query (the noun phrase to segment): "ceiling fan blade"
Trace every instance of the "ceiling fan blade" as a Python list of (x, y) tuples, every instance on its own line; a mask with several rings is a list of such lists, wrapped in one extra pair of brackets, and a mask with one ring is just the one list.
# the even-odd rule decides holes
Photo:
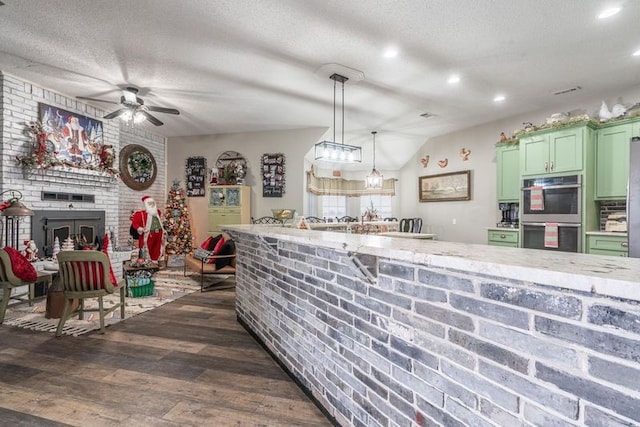
[(87, 97), (79, 96), (76, 97), (76, 98), (81, 100), (94, 101), (106, 103), (115, 104), (117, 105), (121, 103), (117, 102), (106, 100), (99, 99)]
[(118, 117), (125, 112), (129, 110), (128, 108), (122, 108), (108, 114), (102, 117), (105, 119), (112, 119)]
[(139, 110), (138, 112), (145, 116), (146, 117), (148, 121), (157, 126), (162, 126), (163, 124), (163, 122), (162, 122), (147, 112), (145, 111)]
[(179, 110), (171, 108), (168, 108), (146, 105), (147, 110), (155, 112), (173, 114), (178, 115), (180, 114)]

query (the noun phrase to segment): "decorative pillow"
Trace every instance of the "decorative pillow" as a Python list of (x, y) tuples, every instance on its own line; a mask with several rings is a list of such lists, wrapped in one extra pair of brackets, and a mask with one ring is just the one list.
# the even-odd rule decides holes
[(9, 256), (11, 264), (11, 268), (16, 277), (26, 282), (34, 282), (37, 278), (37, 274), (36, 270), (32, 264), (27, 260), (25, 256), (15, 249), (11, 247), (5, 246), (4, 249)]
[(193, 257), (199, 260), (203, 260), (207, 258), (212, 253), (200, 247), (198, 248), (196, 248), (194, 252)]
[(221, 237), (216, 244), (213, 251), (214, 255), (218, 255), (221, 253), (219, 253), (221, 249), (225, 243), (225, 239), (222, 237)]
[(215, 251), (216, 246), (223, 237), (222, 234), (219, 234), (218, 236), (212, 237), (209, 245), (206, 249), (210, 251)]
[[(228, 239), (224, 244), (216, 255), (231, 255), (235, 253), (235, 245), (232, 239)], [(220, 258), (215, 260), (216, 269), (219, 269), (230, 264), (233, 258)]]
[(113, 271), (110, 258), (108, 252), (109, 238), (107, 234), (105, 234), (103, 241), (103, 243), (102, 252), (106, 254), (106, 255), (109, 260), (109, 272), (110, 280), (113, 285), (117, 287), (118, 285), (118, 281)]
[(204, 250), (209, 250), (209, 246), (213, 238), (213, 237), (209, 236), (211, 237), (209, 237), (199, 245), (199, 248), (206, 249)]

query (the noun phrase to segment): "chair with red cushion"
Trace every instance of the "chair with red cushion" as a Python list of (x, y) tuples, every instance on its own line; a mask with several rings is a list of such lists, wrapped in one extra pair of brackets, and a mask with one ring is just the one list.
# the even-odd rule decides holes
[[(51, 275), (38, 276), (36, 271), (32, 264), (18, 251), (10, 247), (0, 248), (0, 289), (3, 289), (2, 298), (0, 305), (0, 324), (4, 322), (5, 313), (10, 299), (15, 299), (23, 302), (27, 302), (32, 306), (34, 298), (36, 281), (44, 280), (50, 283), (46, 286), (50, 285)], [(12, 294), (12, 289), (27, 286), (28, 290), (26, 293)], [(22, 297), (27, 295), (28, 299)]]
[[(61, 336), (66, 319), (71, 315), (72, 301), (79, 298), (80, 304), (78, 309), (79, 319), (83, 319), (84, 311), (98, 311), (100, 318), (100, 332), (105, 333), (104, 323), (105, 315), (119, 308), (121, 309), (121, 318), (125, 319), (125, 287), (123, 281), (116, 285), (112, 284), (109, 274), (110, 264), (108, 256), (104, 253), (99, 251), (63, 251), (57, 254), (59, 269), (59, 276), (65, 296), (65, 305), (63, 313), (59, 321), (56, 333), (57, 337)], [(103, 296), (120, 291), (120, 302), (110, 307), (105, 309), (103, 302)], [(84, 298), (98, 298), (98, 309), (84, 309)]]

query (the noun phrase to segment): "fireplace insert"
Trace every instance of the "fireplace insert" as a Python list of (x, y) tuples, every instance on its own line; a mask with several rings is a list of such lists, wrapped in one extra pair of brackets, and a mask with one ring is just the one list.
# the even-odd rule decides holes
[(82, 249), (86, 247), (101, 249), (105, 228), (105, 212), (86, 210), (81, 211), (71, 210), (43, 210), (34, 212), (32, 219), (32, 238), (36, 243), (40, 254), (45, 257), (51, 257), (56, 236), (62, 246), (63, 241), (70, 237), (74, 242), (75, 249)]

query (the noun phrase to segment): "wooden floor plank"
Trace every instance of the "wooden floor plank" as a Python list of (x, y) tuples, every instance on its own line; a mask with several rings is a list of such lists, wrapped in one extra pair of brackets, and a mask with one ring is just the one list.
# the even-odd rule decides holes
[(94, 333), (77, 337), (54, 338), (53, 334), (29, 331), (0, 325), (0, 425), (6, 420), (12, 425), (39, 426), (167, 426), (263, 426), (268, 427), (299, 426), (303, 427), (328, 426), (333, 425), (287, 375), (237, 322), (235, 312), (235, 294), (233, 289), (191, 294), (153, 310), (108, 327), (104, 335)]

